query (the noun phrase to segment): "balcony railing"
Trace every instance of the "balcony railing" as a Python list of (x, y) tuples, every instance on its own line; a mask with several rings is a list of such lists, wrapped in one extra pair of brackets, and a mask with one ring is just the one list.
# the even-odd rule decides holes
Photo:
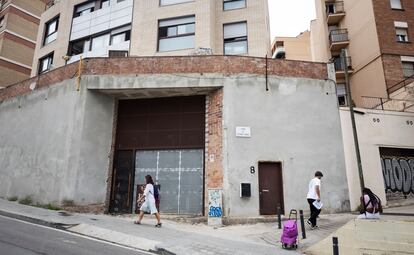
[[(339, 57), (335, 57), (333, 60), (334, 65), (335, 69), (336, 72), (340, 71), (341, 72), (345, 71), (345, 67), (343, 63), (342, 64), (342, 59)], [(352, 61), (351, 57), (347, 56), (346, 59), (345, 64), (347, 65), (348, 69), (352, 69)]]
[(371, 97), (363, 96), (362, 99), (362, 107), (368, 109), (385, 110), (389, 111), (408, 112), (414, 112), (414, 101), (408, 100), (395, 99), (387, 98)]
[(350, 39), (348, 37), (348, 33), (347, 29), (335, 29), (337, 30), (332, 30), (329, 35), (330, 43), (346, 42)]
[(330, 2), (326, 3), (326, 11), (328, 16), (334, 14), (338, 14), (345, 13), (344, 7), (344, 3), (343, 1), (339, 1), (337, 2)]

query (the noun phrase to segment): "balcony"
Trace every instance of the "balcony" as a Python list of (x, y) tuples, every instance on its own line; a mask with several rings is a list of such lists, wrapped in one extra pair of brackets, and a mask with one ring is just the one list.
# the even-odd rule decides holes
[(279, 46), (277, 47), (276, 47), (275, 51), (272, 57), (276, 59), (284, 59), (285, 57), (285, 47), (283, 46)]
[(327, 21), (328, 25), (334, 25), (339, 23), (345, 16), (344, 6), (344, 2), (342, 1), (338, 1), (340, 2), (328, 2), (326, 3)]
[(349, 45), (348, 33), (347, 29), (334, 29), (336, 30), (331, 30), (330, 35), (329, 33), (330, 49), (332, 51), (338, 51), (345, 48)]
[[(345, 67), (343, 63), (342, 64), (342, 59), (339, 57), (334, 57), (333, 60), (335, 70), (336, 74), (336, 78), (344, 78), (345, 76)], [(351, 57), (346, 57), (346, 64), (348, 68), (348, 73), (351, 74), (353, 73)]]

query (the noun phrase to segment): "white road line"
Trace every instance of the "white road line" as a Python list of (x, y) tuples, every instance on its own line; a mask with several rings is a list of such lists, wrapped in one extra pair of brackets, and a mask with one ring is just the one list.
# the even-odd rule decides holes
[(107, 241), (102, 240), (87, 236), (68, 231), (58, 229), (37, 224), (21, 220), (0, 215), (0, 218), (4, 218), (6, 219), (15, 221), (43, 228), (50, 230), (52, 230), (63, 233), (82, 238), (101, 243), (106, 244), (108, 244), (117, 247), (134, 251), (137, 251), (146, 254), (154, 255), (154, 253), (146, 252), (148, 251), (138, 249), (131, 247), (121, 245)]

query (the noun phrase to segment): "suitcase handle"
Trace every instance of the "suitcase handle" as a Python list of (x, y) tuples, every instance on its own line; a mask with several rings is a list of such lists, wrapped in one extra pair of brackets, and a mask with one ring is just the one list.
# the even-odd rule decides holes
[(297, 210), (293, 209), (291, 209), (289, 215), (289, 220), (290, 220), (292, 215), (295, 215), (296, 222), (297, 220), (297, 213), (298, 215)]

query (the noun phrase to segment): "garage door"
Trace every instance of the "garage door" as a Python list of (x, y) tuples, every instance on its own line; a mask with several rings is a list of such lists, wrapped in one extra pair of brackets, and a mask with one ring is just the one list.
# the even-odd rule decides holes
[[(160, 210), (162, 213), (183, 214), (201, 215), (203, 206), (203, 150), (199, 149), (197, 150), (186, 149), (182, 150), (155, 150), (137, 151), (135, 165), (135, 186), (145, 183), (145, 176), (149, 174), (153, 177), (155, 183), (159, 185), (160, 199)], [(135, 192), (134, 197), (136, 197), (136, 187)]]

